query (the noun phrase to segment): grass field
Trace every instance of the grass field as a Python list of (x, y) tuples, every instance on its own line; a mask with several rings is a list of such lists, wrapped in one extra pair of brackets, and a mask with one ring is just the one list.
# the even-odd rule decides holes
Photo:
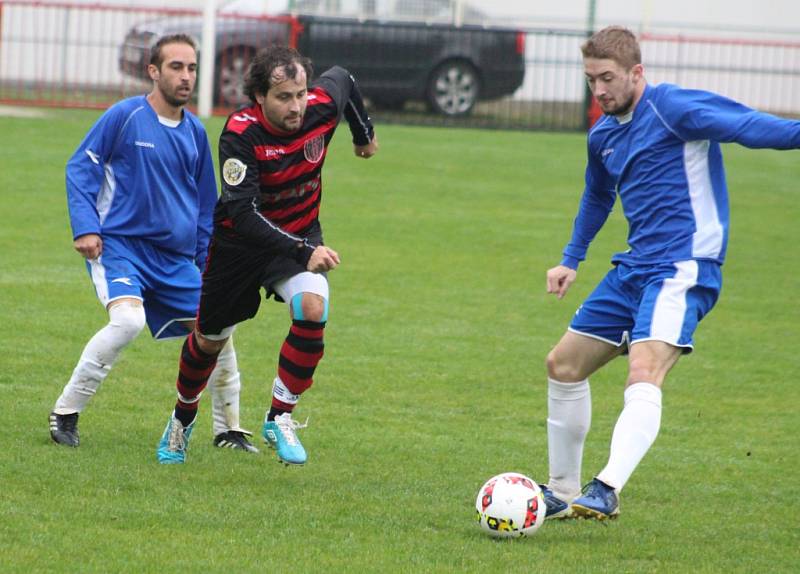
[[(341, 253), (343, 264), (331, 274), (332, 300), (325, 355), (312, 390), (301, 400), (297, 418), (311, 418), (301, 436), (311, 458), (304, 468), (283, 468), (266, 449), (254, 456), (212, 448), (207, 396), (185, 466), (161, 467), (154, 450), (173, 403), (179, 341), (156, 343), (144, 334), (129, 348), (82, 417), (80, 449), (56, 447), (48, 436), (47, 416), (87, 340), (106, 321), (77, 254), (72, 249), (64, 193), (64, 164), (97, 114), (48, 112), (42, 119), (0, 118), (0, 190), (0, 339), (3, 447), (0, 451), (0, 572), (310, 572), (796, 572), (800, 557), (798, 474), (800, 307), (799, 153), (725, 148), (733, 218), (722, 300), (697, 331), (696, 353), (680, 362), (666, 381), (661, 435), (621, 495), (621, 519), (608, 525), (590, 522), (547, 523), (533, 539), (499, 543), (482, 536), (473, 520), (476, 489), (491, 475), (512, 469), (546, 481), (546, 389), (543, 358), (562, 333), (577, 305), (605, 272), (611, 253), (624, 247), (625, 224), (616, 212), (598, 237), (569, 296), (561, 302), (544, 294), (544, 270), (558, 262), (581, 191), (585, 146), (582, 135), (379, 127), (381, 153), (367, 163), (352, 156), (344, 126), (329, 154), (322, 215), (327, 242)], [(269, 396), (279, 346), (289, 326), (285, 309), (271, 301), (235, 335), (243, 379), (242, 421), (257, 431)], [(586, 479), (605, 464), (610, 433), (621, 406), (625, 364), (618, 360), (593, 378), (594, 412), (584, 463)], [(219, 134), (221, 119), (207, 125), (213, 142)]]

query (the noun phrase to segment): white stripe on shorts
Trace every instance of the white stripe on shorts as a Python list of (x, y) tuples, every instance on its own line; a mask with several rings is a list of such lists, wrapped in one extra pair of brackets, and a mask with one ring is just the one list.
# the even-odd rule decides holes
[(674, 263), (677, 270), (676, 276), (664, 280), (661, 290), (655, 301), (651, 326), (650, 338), (676, 344), (680, 339), (687, 306), (686, 298), (689, 290), (697, 284), (698, 272), (698, 263), (694, 260), (688, 260)]

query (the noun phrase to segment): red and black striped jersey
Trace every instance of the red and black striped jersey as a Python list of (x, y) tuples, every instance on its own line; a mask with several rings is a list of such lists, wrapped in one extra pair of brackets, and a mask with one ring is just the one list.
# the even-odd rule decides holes
[(305, 264), (313, 250), (304, 239), (320, 231), (319, 212), (322, 195), (322, 171), (329, 143), (343, 114), (347, 120), (356, 145), (366, 145), (373, 138), (373, 129), (354, 80), (344, 68), (334, 67), (320, 76), (309, 88), (307, 105), (301, 128), (288, 134), (272, 126), (264, 116), (259, 103), (239, 110), (229, 116), (219, 142), (219, 156), (221, 192), (215, 211), (215, 233), (227, 240), (290, 256)]

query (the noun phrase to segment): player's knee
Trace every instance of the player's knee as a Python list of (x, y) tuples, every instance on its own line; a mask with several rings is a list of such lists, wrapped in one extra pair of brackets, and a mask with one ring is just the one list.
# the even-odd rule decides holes
[(629, 369), (628, 380), (629, 384), (637, 382), (647, 381), (659, 385), (663, 377), (660, 365), (646, 357), (631, 357), (629, 360)]
[(557, 347), (548, 353), (546, 360), (546, 365), (548, 377), (557, 381), (564, 382), (574, 382), (581, 381), (586, 378), (578, 366), (572, 361), (567, 360), (559, 351)]
[(319, 295), (311, 293), (298, 293), (293, 297), (291, 302), (292, 308), (292, 315), (295, 320), (301, 320), (321, 323), (327, 321), (329, 305), (327, 299)]
[(127, 344), (138, 336), (146, 324), (146, 317), (144, 308), (141, 304), (127, 303), (123, 303), (110, 307), (108, 311), (109, 317), (109, 327), (112, 328), (116, 336), (120, 343)]
[[(220, 355), (229, 338), (229, 334), (223, 332), (221, 336), (212, 338), (211, 337), (203, 335), (196, 330), (194, 332), (195, 340), (200, 350), (209, 355)], [(233, 350), (232, 345), (230, 349), (231, 353)], [(235, 353), (233, 359), (235, 364)]]

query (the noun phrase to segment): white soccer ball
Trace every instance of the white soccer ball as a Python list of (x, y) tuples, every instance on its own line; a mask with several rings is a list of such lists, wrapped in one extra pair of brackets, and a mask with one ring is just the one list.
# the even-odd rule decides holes
[(491, 477), (479, 490), (476, 501), (477, 519), (482, 529), (491, 536), (501, 538), (531, 536), (540, 528), (545, 519), (546, 509), (543, 493), (536, 482), (523, 474), (508, 472)]

